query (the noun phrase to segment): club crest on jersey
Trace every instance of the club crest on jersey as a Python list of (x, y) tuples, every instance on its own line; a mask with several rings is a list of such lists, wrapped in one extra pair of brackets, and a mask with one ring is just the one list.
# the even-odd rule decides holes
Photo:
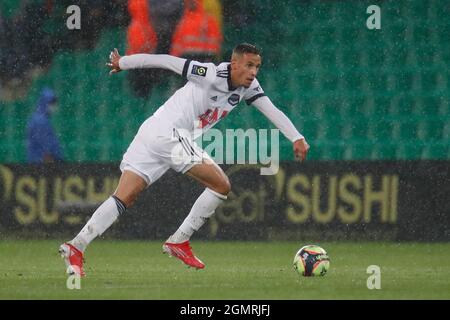
[(207, 67), (197, 65), (193, 65), (191, 73), (194, 75), (202, 76), (204, 77), (206, 76), (207, 68)]
[(228, 99), (228, 103), (232, 106), (234, 106), (238, 104), (240, 99), (240, 96), (237, 94), (232, 94)]

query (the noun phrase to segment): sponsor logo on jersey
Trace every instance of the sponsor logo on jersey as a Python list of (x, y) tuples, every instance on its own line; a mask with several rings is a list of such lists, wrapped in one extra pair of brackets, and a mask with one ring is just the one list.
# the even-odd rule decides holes
[(217, 101), (218, 96), (217, 98), (217, 96), (214, 96), (210, 98), (212, 101)]
[(238, 104), (240, 99), (240, 96), (237, 94), (232, 94), (228, 99), (228, 103), (232, 106), (234, 106)]
[(202, 76), (204, 77), (206, 76), (207, 68), (207, 67), (197, 65), (193, 65), (191, 73), (194, 75)]
[(253, 89), (253, 90), (259, 92), (260, 90), (260, 86), (258, 86)]
[(228, 110), (223, 110), (219, 119), (219, 115), (220, 109), (218, 108), (214, 108), (214, 110), (210, 109), (209, 109), (203, 114), (199, 116), (199, 120), (200, 120), (199, 124), (199, 128), (203, 128), (209, 125), (211, 125), (223, 118), (228, 114)]

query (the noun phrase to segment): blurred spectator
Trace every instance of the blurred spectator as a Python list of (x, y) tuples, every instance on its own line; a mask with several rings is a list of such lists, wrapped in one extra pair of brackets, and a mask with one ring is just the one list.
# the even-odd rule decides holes
[(205, 11), (210, 15), (214, 17), (218, 24), (219, 28), (219, 30), (223, 30), (223, 15), (221, 2), (218, 0), (203, 0), (203, 3)]
[(183, 15), (184, 1), (182, 0), (149, 0), (150, 6), (150, 17), (154, 28), (158, 38), (157, 41), (157, 46), (156, 53), (165, 54), (169, 53), (173, 34), (178, 23)]
[(27, 140), (27, 159), (28, 163), (43, 163), (54, 162), (63, 160), (63, 154), (57, 137), (50, 122), (50, 118), (57, 108), (57, 98), (53, 90), (48, 88), (44, 88), (41, 93), (36, 109), (28, 121), (27, 126), (26, 138)]
[[(127, 34), (127, 50), (126, 54), (145, 53), (169, 53), (173, 33), (180, 18), (183, 12), (183, 0), (128, 0), (128, 9), (131, 19)], [(158, 82), (163, 77), (169, 76), (169, 73), (162, 70), (130, 70), (128, 77), (132, 89), (135, 94), (142, 97), (147, 97), (149, 94), (153, 85)]]
[(139, 53), (153, 53), (156, 51), (157, 43), (157, 36), (152, 24), (150, 21), (150, 8), (148, 0), (128, 0), (128, 8), (131, 19), (131, 21), (127, 31), (128, 48), (126, 54), (129, 55)]
[[(131, 19), (127, 35), (127, 55), (139, 53), (169, 54), (181, 57), (199, 60), (203, 62), (219, 60), (222, 40), (221, 21), (221, 7), (218, 0), (206, 0), (209, 12), (204, 8), (203, 0), (128, 0), (128, 8)], [(164, 70), (130, 70), (128, 76), (132, 90), (137, 96), (144, 97), (148, 96), (153, 85), (163, 78), (172, 77), (172, 74)]]
[(185, 8), (183, 16), (176, 30), (172, 40), (172, 45), (170, 54), (181, 57), (198, 60), (198, 61), (205, 62), (217, 60), (220, 56), (221, 45), (223, 40), (222, 32), (220, 28), (219, 21), (213, 16), (207, 13), (203, 5), (203, 0), (185, 0)]

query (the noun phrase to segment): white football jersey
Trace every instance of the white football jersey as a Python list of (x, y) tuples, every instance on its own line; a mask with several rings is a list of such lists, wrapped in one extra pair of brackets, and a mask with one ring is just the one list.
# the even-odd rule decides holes
[(233, 88), (231, 83), (230, 72), (230, 63), (222, 63), (217, 66), (212, 63), (202, 63), (190, 60), (186, 60), (182, 73), (182, 76), (187, 78), (188, 82), (181, 88), (174, 93), (153, 115), (172, 128), (187, 130), (195, 134), (194, 139), (212, 127), (231, 112), (239, 103), (243, 99), (249, 104), (260, 97), (265, 95), (263, 90), (255, 78), (249, 88), (241, 87)]
[(264, 93), (256, 77), (248, 89), (242, 86), (233, 89), (231, 82), (230, 62), (221, 63), (217, 66), (212, 63), (202, 63), (168, 55), (152, 54), (135, 54), (130, 56), (124, 56), (119, 61), (120, 69), (124, 70), (146, 68), (162, 68), (171, 70), (185, 77), (188, 81), (183, 87), (178, 90), (151, 116), (157, 119), (161, 134), (170, 132), (174, 129), (183, 129), (196, 139), (223, 118), (237, 106), (241, 100), (245, 100), (248, 104), (252, 104), (268, 118), (292, 142), (304, 138), (297, 130), (285, 114), (273, 105), (269, 98)]

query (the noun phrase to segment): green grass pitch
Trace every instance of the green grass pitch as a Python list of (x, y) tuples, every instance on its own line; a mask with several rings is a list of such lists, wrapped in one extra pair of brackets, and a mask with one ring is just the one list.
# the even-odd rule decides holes
[[(283, 300), (316, 299), (450, 299), (450, 243), (416, 243), (334, 242), (320, 243), (327, 251), (331, 260), (330, 270), (324, 277), (310, 278), (301, 277), (294, 271), (292, 263), (294, 255), (305, 242), (239, 242), (193, 241), (194, 253), (207, 264), (204, 270), (189, 269), (178, 260), (162, 254), (161, 242), (95, 240), (86, 252), (86, 278), (81, 278), (81, 290), (69, 290), (66, 286), (65, 265), (57, 253), (60, 242), (53, 240), (2, 240), (0, 244), (0, 299), (109, 299), (196, 300), (209, 299), (264, 300), (268, 299)], [(368, 265), (378, 265), (381, 270), (381, 289), (368, 290), (367, 285)]]

